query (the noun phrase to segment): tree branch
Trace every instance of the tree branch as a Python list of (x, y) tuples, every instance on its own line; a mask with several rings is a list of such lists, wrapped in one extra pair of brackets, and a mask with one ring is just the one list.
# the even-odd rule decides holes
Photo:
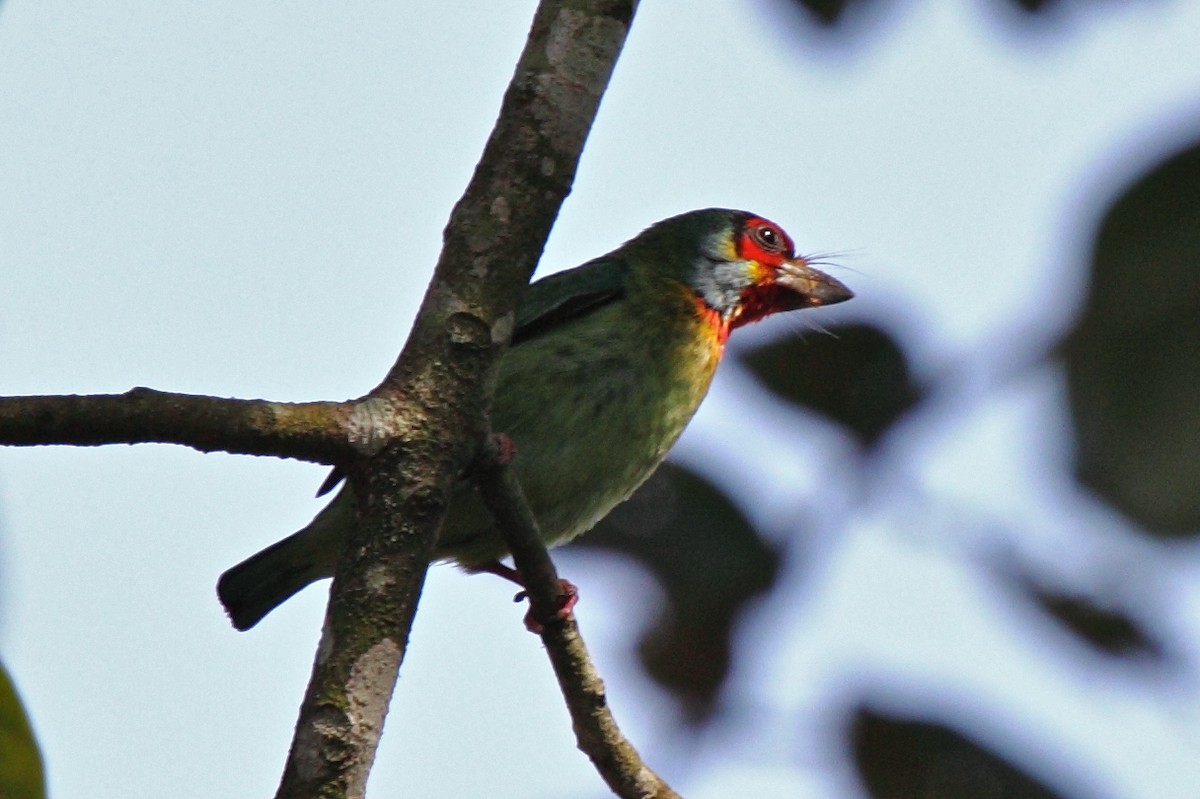
[(356, 413), (354, 404), (326, 402), (284, 403), (168, 393), (140, 387), (118, 395), (0, 397), (0, 445), (30, 446), (59, 444), (85, 446), (157, 442), (185, 445), (204, 452), (218, 451), (239, 454), (279, 456), (323, 463), (337, 463), (351, 459), (355, 442), (346, 434)]
[(621, 732), (609, 708), (603, 683), (588, 654), (574, 618), (557, 619), (561, 588), (557, 572), (538, 531), (537, 522), (511, 469), (491, 452), (482, 457), (478, 484), (498, 527), (512, 554), (515, 566), (521, 574), (535, 619), (546, 620), (541, 634), (572, 720), (578, 748), (587, 755), (612, 791), (623, 799), (679, 799), (679, 795), (644, 763), (633, 746)]
[(348, 470), (359, 500), (359, 522), (346, 543), (335, 575), (321, 643), (277, 798), (362, 797), (446, 500), (461, 472), (473, 461), (486, 431), (496, 360), (511, 335), (516, 303), (536, 264), (552, 224), (572, 182), (582, 148), (633, 16), (636, 0), (542, 0), (495, 127), (466, 192), (451, 214), (438, 264), (412, 332), (396, 364), (370, 397), (396, 408), (398, 436), (368, 463), (352, 464)]
[[(202, 450), (291, 457), (340, 465), (354, 485), (359, 517), (338, 563), (321, 641), (278, 794), (279, 798), (362, 797), (448, 495), (487, 431), (496, 360), (511, 336), (515, 308), (571, 185), (580, 154), (635, 11), (636, 0), (542, 0), (503, 103), (500, 116), (464, 196), (456, 206), (444, 234), (444, 247), (411, 335), (390, 373), (368, 397), (353, 402), (290, 404), (173, 394), (138, 387), (123, 395), (0, 398), (0, 445), (173, 442)], [(548, 635), (564, 638), (556, 668), (583, 677), (586, 690), (577, 701), (603, 710), (603, 690), (571, 625), (556, 625)], [(585, 748), (599, 763), (633, 751), (603, 714), (579, 738), (602, 740), (607, 748)], [(634, 768), (614, 784), (660, 785)]]

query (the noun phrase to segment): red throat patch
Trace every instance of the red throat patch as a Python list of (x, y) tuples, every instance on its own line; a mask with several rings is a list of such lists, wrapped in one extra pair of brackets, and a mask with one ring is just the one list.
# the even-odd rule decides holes
[(729, 326), (734, 329), (750, 323), (758, 321), (772, 314), (788, 310), (792, 307), (785, 302), (787, 290), (780, 288), (774, 281), (772, 277), (763, 282), (746, 288), (742, 293), (739, 311)]

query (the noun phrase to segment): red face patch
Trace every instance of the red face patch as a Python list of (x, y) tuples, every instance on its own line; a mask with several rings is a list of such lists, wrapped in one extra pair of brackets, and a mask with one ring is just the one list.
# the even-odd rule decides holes
[(747, 220), (737, 240), (737, 253), (740, 258), (757, 261), (767, 266), (776, 267), (785, 260), (794, 258), (794, 245), (789, 236), (775, 223), (759, 217), (752, 217)]
[(775, 223), (760, 217), (749, 217), (737, 239), (737, 253), (740, 258), (758, 263), (762, 267), (754, 283), (742, 292), (741, 304), (736, 313), (730, 320), (730, 327), (736, 328), (778, 312), (791, 309), (792, 292), (779, 287), (774, 280), (775, 271), (784, 261), (794, 260), (794, 244), (788, 235)]

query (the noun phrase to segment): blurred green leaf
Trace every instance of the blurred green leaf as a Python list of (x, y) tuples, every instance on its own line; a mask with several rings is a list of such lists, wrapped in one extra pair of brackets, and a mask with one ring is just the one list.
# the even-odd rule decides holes
[(1102, 220), (1093, 248), (1089, 291), (1082, 316), (1064, 348), (1070, 407), (1077, 441), (1076, 475), (1079, 481), (1149, 530), (1164, 536), (1194, 535), (1200, 531), (1200, 147), (1192, 146), (1155, 168), (1116, 199)]
[(0, 799), (42, 799), (45, 795), (42, 761), (32, 730), (18, 695), (6, 671), (0, 665)]
[(921, 399), (924, 391), (913, 382), (907, 360), (902, 350), (887, 333), (872, 325), (854, 324), (831, 328), (830, 335), (785, 338), (748, 351), (742, 357), (745, 363), (766, 386), (786, 400), (814, 410), (846, 426), (865, 444), (872, 445), (905, 413)]
[(667, 462), (637, 492), (572, 547), (593, 547), (621, 553), (645, 565), (656, 577), (666, 592), (668, 605), (640, 643), (641, 660), (651, 677), (679, 697), (691, 723), (700, 723), (710, 716), (730, 667), (733, 627), (742, 609), (754, 597), (770, 589), (775, 579), (780, 555), (760, 537), (740, 511), (712, 484), (681, 466)]
[[(851, 726), (851, 742), (856, 768), (873, 799), (1055, 799), (1068, 795), (1058, 793), (1009, 762), (947, 726), (929, 722), (890, 716), (867, 707), (860, 707), (856, 713)], [(1089, 792), (1085, 799), (1097, 799), (1097, 794)]]

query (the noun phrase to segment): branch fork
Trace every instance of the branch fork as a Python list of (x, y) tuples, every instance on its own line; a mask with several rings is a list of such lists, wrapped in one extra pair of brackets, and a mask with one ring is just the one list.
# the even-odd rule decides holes
[[(368, 397), (346, 402), (283, 403), (166, 393), (139, 387), (121, 395), (0, 397), (0, 445), (176, 443), (199, 450), (293, 458), (336, 466), (355, 483), (359, 519), (337, 567), (318, 651), (277, 799), (362, 798), (441, 520), (454, 483), (477, 456), (487, 428), (495, 364), (512, 331), (514, 310), (573, 180), (579, 156), (636, 9), (636, 0), (542, 0), (492, 133), (467, 190), (451, 214), (435, 274), (407, 343), (388, 375)], [(619, 797), (677, 797), (640, 759), (613, 722), (601, 681), (587, 655), (573, 617), (544, 625), (541, 634), (571, 712), (579, 745)], [(558, 618), (561, 585), (511, 470), (496, 458), (478, 479), (510, 548), (537, 618)]]

